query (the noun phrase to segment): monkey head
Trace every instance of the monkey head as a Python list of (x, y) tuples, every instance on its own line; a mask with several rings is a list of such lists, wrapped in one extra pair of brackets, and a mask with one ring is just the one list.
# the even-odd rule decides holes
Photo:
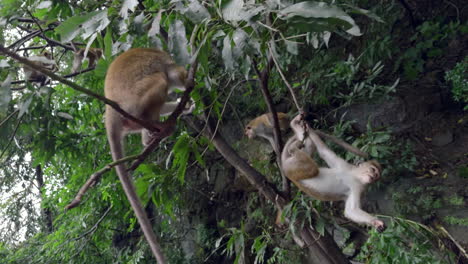
[[(246, 127), (244, 133), (250, 140), (258, 136), (265, 138), (269, 140), (273, 140), (273, 122), (271, 113), (267, 113), (259, 116), (249, 122)], [(277, 113), (280, 131), (285, 131), (290, 127), (288, 126), (289, 120), (287, 114), (280, 112)]]
[(370, 160), (365, 162), (359, 163), (355, 169), (356, 174), (355, 174), (358, 179), (364, 184), (368, 184), (377, 181), (380, 177), (382, 169), (381, 165), (375, 160)]
[(171, 88), (171, 90), (177, 89), (183, 91), (185, 90), (186, 83), (187, 73), (186, 69), (182, 66), (181, 66), (174, 64), (167, 68), (166, 72), (169, 83), (169, 85)]
[(257, 135), (254, 128), (258, 128), (259, 125), (252, 121), (255, 121), (255, 119), (251, 121), (250, 121), (245, 128), (244, 134), (250, 139), (254, 139)]

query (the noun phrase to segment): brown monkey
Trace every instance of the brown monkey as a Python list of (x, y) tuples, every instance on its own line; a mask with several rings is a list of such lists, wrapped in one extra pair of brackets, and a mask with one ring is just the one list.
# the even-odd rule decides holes
[[(361, 195), (367, 184), (371, 183), (379, 179), (382, 169), (378, 161), (372, 160), (355, 165), (349, 163), (335, 154), (320, 138), (310, 127), (306, 126), (306, 135), (304, 138), (304, 132), (303, 121), (299, 115), (291, 121), (291, 127), (296, 135), (288, 140), (282, 153), (282, 164), (284, 172), (288, 178), (296, 184), (300, 190), (317, 199), (325, 201), (332, 201), (345, 200), (345, 216), (351, 220), (358, 223), (363, 223), (374, 227), (379, 231), (385, 230), (385, 225), (382, 221), (362, 210), (360, 203)], [(314, 144), (320, 157), (329, 165), (320, 169), (311, 157), (310, 148), (311, 144)]]
[[(273, 148), (275, 149), (275, 144), (273, 132), (273, 119), (271, 113), (267, 113), (257, 117), (249, 122), (245, 128), (245, 134), (249, 139), (253, 139), (258, 136), (267, 139)], [(280, 130), (284, 132), (289, 128), (289, 119), (286, 113), (279, 112), (277, 113), (279, 124)]]
[[(41, 54), (42, 55), (32, 56), (28, 58), (28, 59), (36, 65), (36, 66), (44, 68), (51, 71), (57, 71), (57, 67), (56, 63), (53, 59), (51, 53), (50, 53), (46, 51)], [(47, 80), (47, 76), (36, 70), (28, 66), (24, 65), (23, 68), (25, 79), (26, 80), (33, 82), (40, 82), (42, 87), (45, 84)]]
[[(247, 125), (245, 129), (245, 135), (247, 135), (249, 139), (254, 139), (257, 135), (264, 138), (268, 140), (274, 149), (273, 122), (271, 117), (271, 113), (267, 113), (269, 114), (264, 114), (250, 121)], [(369, 156), (365, 153), (353, 146), (336, 137), (317, 130), (316, 133), (321, 137), (331, 141), (347, 150), (359, 156), (366, 158)], [(279, 112), (278, 115), (279, 125), (282, 132), (286, 131), (289, 127), (289, 118), (285, 113)], [(314, 154), (315, 148), (312, 144), (309, 148)]]
[[(273, 121), (271, 113), (268, 113), (261, 115), (250, 121), (247, 125), (245, 129), (245, 134), (250, 140), (258, 136), (262, 137), (270, 141), (273, 139), (273, 131), (272, 133), (273, 125)], [(286, 113), (278, 112), (277, 114), (281, 131), (286, 131), (289, 127), (289, 119)]]
[(87, 53), (85, 57), (85, 53), (86, 49), (82, 48), (80, 49), (74, 53), (74, 59), (72, 68), (72, 72), (76, 72), (80, 70), (82, 63), (84, 59), (88, 59), (89, 63), (88, 64), (88, 68), (90, 68), (95, 67), (97, 60), (99, 60), (102, 56), (103, 53), (101, 48), (89, 48)]
[[(118, 103), (120, 107), (128, 113), (141, 120), (151, 122), (164, 133), (164, 129), (159, 122), (160, 115), (169, 114), (176, 108), (178, 102), (166, 102), (169, 89), (178, 88), (184, 89), (187, 74), (184, 67), (176, 65), (167, 53), (156, 49), (142, 48), (136, 48), (125, 52), (116, 58), (109, 67), (105, 81), (105, 96)], [(106, 104), (105, 123), (112, 156), (114, 161), (124, 158), (123, 137), (128, 133), (141, 131), (144, 145), (150, 141), (150, 133), (138, 124), (123, 117), (111, 107)], [(166, 263), (148, 218), (135, 191), (135, 188), (128, 172), (123, 164), (118, 164), (116, 168), (117, 173), (137, 218), (154, 255), (159, 263)]]

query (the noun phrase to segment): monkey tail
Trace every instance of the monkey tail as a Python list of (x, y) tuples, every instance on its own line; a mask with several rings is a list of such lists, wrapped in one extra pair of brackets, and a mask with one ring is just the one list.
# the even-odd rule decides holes
[[(165, 264), (166, 261), (157, 238), (152, 228), (152, 226), (144, 209), (141, 202), (138, 197), (132, 180), (124, 164), (120, 164), (116, 165), (116, 171), (125, 193), (127, 197), (142, 229), (145, 237), (149, 244), (152, 252), (158, 263)], [(112, 155), (114, 162), (123, 158), (124, 149), (122, 140), (123, 136), (122, 127), (122, 122), (120, 117), (114, 116), (112, 117), (118, 117), (112, 122), (106, 119), (106, 128), (107, 132)], [(107, 115), (107, 118), (112, 119), (111, 115)], [(107, 111), (114, 111), (111, 109), (107, 109)], [(117, 115), (119, 114), (115, 113), (113, 114)]]

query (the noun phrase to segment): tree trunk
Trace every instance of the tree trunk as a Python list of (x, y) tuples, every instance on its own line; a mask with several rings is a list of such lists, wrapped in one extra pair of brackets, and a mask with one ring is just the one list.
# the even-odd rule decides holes
[[(51, 233), (53, 230), (53, 224), (52, 212), (47, 208), (43, 208), (45, 207), (41, 206), (41, 215), (43, 219), (45, 228), (44, 228), (47, 233)], [(40, 192), (41, 200), (41, 204), (44, 197), (44, 188), (43, 190), (44, 183), (43, 174), (42, 170), (41, 165), (37, 165), (36, 168), (36, 179), (38, 183), (38, 187)]]

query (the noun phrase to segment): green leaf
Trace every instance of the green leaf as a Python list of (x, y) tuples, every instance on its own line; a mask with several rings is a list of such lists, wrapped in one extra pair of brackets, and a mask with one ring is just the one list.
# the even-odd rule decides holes
[(168, 45), (170, 52), (174, 59), (177, 64), (184, 65), (188, 64), (190, 61), (190, 56), (187, 49), (188, 45), (188, 40), (187, 40), (185, 27), (182, 21), (176, 19), (169, 27), (169, 31), (168, 33), (169, 37), (169, 41)]
[(19, 107), (19, 111), (18, 118), (20, 118), (23, 114), (27, 112), (32, 101), (33, 97), (29, 97), (29, 98), (22, 102), (21, 103)]
[(197, 0), (191, 0), (187, 7), (181, 7), (177, 9), (195, 24), (201, 23), (205, 20), (207, 20), (211, 19), (211, 16), (207, 9)]
[(227, 34), (223, 41), (222, 58), (225, 66), (227, 70), (232, 70), (234, 69), (234, 65), (235, 63), (233, 57), (231, 43), (231, 37), (228, 35)]
[(8, 105), (10, 102), (12, 97), (11, 96), (11, 88), (10, 86), (13, 78), (11, 74), (9, 74), (5, 80), (4, 80), (0, 86), (0, 114), (5, 113), (8, 109)]
[(119, 14), (120, 14), (122, 18), (127, 19), (128, 17), (128, 11), (134, 12), (135, 9), (138, 4), (138, 1), (136, 0), (125, 0), (123, 4)]
[(241, 12), (244, 5), (244, 1), (242, 0), (232, 0), (227, 4), (226, 4), (222, 10), (222, 14), (224, 19), (227, 20), (237, 21), (241, 19)]
[(325, 233), (325, 220), (324, 222), (323, 218), (319, 217), (317, 220), (317, 224), (316, 222), (315, 229), (319, 232), (323, 237)]
[[(309, 20), (299, 20), (307, 24), (316, 23), (322, 19), (321, 23), (329, 24), (334, 25), (332, 24), (340, 25), (344, 26), (347, 33), (356, 36), (362, 35), (359, 28), (356, 24), (355, 21), (340, 8), (334, 5), (329, 5), (324, 2), (313, 2), (308, 1), (304, 2), (301, 2), (287, 7), (279, 12), (279, 18), (286, 20), (301, 18), (306, 18)], [(318, 21), (311, 20), (311, 18), (314, 18)], [(321, 25), (325, 27), (327, 25)]]
[(296, 42), (285, 40), (286, 47), (288, 52), (294, 55), (298, 55), (298, 47), (297, 42)]
[(189, 150), (190, 142), (190, 137), (187, 133), (183, 133), (178, 139), (174, 146), (172, 151), (174, 155), (174, 158), (172, 167), (173, 169), (177, 169), (177, 177), (182, 184), (184, 181), (188, 161), (190, 152)]
[(368, 10), (360, 8), (346, 4), (344, 5), (350, 8), (352, 13), (364, 15), (381, 23), (384, 23), (384, 21), (378, 16), (374, 13)]
[(112, 54), (112, 47), (113, 43), (112, 38), (112, 30), (109, 26), (106, 30), (106, 33), (104, 39), (104, 54), (107, 60), (108, 60), (111, 58)]
[(68, 19), (60, 24), (55, 30), (61, 37), (61, 42), (69, 42), (75, 38), (84, 29), (84, 34), (83, 38), (85, 39), (97, 31), (104, 29), (110, 22), (107, 18), (107, 10), (103, 11), (95, 11), (82, 16), (75, 16)]

